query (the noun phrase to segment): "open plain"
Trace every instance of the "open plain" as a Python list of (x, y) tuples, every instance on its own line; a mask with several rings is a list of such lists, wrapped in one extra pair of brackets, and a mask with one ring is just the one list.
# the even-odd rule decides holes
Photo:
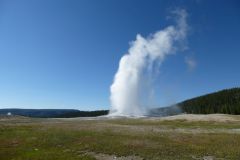
[(158, 118), (156, 117), (128, 118), (121, 117), (115, 118), (108, 117), (88, 118), (61, 118), (57, 119), (39, 118), (30, 118), (18, 116), (1, 116), (0, 121), (0, 160), (77, 160), (79, 159), (88, 160), (94, 159), (103, 160), (137, 160), (148, 159), (153, 160), (162, 159), (191, 159), (195, 160), (228, 159), (240, 159), (240, 116), (234, 115), (211, 114), (209, 115), (196, 115), (185, 114), (181, 115)]

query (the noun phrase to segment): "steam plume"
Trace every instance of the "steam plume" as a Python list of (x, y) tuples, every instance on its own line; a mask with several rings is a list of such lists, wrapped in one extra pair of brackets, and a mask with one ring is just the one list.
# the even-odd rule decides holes
[(114, 81), (110, 88), (111, 94), (110, 99), (111, 103), (110, 114), (113, 115), (122, 115), (139, 116), (147, 114), (148, 108), (148, 99), (151, 94), (152, 83), (151, 83), (154, 73), (154, 68), (162, 63), (166, 56), (172, 54), (176, 52), (178, 48), (178, 44), (184, 40), (186, 36), (187, 26), (186, 20), (187, 14), (186, 10), (181, 9), (173, 12), (176, 21), (176, 25), (169, 26), (164, 29), (152, 34), (146, 38), (142, 37), (139, 33), (136, 37), (136, 40), (132, 42), (127, 54), (122, 57), (120, 61), (118, 70), (115, 76)]

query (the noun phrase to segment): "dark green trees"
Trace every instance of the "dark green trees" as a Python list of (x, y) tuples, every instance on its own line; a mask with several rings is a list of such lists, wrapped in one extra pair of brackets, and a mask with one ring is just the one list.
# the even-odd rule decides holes
[(240, 88), (231, 88), (233, 89), (228, 89), (198, 97), (188, 100), (185, 101), (179, 104), (179, 105), (183, 111), (187, 113), (202, 114), (220, 113), (229, 114), (240, 114)]

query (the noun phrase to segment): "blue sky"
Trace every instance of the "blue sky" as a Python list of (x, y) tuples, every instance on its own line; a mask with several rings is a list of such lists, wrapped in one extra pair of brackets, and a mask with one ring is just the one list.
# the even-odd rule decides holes
[[(0, 108), (74, 108), (82, 110), (109, 109), (109, 89), (118, 66), (119, 60), (127, 51), (129, 47), (129, 42), (135, 40), (137, 33), (147, 36), (173, 23), (166, 18), (171, 10), (178, 8), (185, 8), (189, 14), (188, 23), (190, 27), (188, 38), (188, 49), (166, 58), (159, 71), (156, 81), (156, 105), (163, 106), (186, 99), (221, 89), (240, 86), (240, 4), (238, 0), (221, 0), (217, 1), (199, 0), (194, 1), (128, 0), (117, 1), (113, 0), (43, 0), (0, 0)], [(192, 69), (186, 64), (187, 60), (192, 62)]]

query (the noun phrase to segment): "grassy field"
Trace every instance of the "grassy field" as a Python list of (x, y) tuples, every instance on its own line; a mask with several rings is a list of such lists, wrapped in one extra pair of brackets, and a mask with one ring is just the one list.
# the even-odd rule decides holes
[[(117, 159), (125, 160), (158, 159), (165, 160), (182, 159), (234, 159), (232, 160), (240, 159), (240, 116), (218, 115), (215, 119), (211, 119), (211, 115), (206, 116), (206, 118), (199, 119), (197, 115), (184, 115), (179, 117), (177, 115), (174, 119), (162, 118), (139, 118), (141, 119), (128, 118), (108, 119), (104, 118), (88, 119), (84, 118), (68, 119), (49, 119), (14, 117), (0, 117), (0, 160), (87, 160), (100, 159), (104, 160)], [(185, 117), (192, 116), (191, 120)]]

